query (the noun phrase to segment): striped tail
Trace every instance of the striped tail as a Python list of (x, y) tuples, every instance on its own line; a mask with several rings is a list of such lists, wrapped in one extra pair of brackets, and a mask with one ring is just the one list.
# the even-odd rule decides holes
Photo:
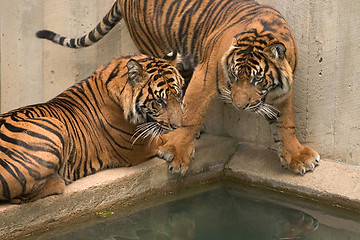
[(68, 47), (73, 48), (80, 48), (89, 46), (95, 43), (104, 37), (122, 18), (121, 10), (120, 5), (120, 1), (116, 1), (100, 23), (93, 29), (87, 34), (81, 37), (77, 38), (70, 38), (62, 36), (56, 33), (49, 30), (42, 30), (37, 32), (36, 35), (39, 38), (51, 40), (55, 43)]

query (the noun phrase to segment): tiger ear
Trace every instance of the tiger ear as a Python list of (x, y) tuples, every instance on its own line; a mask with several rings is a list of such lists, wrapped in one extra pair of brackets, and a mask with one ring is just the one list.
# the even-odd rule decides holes
[(142, 67), (139, 63), (139, 62), (134, 59), (130, 59), (127, 63), (128, 73), (128, 79), (129, 84), (133, 87), (137, 84), (143, 81), (144, 77), (144, 71)]
[(286, 51), (286, 48), (284, 44), (278, 41), (277, 41), (273, 43), (266, 47), (264, 51), (267, 55), (276, 60), (280, 60), (284, 59)]

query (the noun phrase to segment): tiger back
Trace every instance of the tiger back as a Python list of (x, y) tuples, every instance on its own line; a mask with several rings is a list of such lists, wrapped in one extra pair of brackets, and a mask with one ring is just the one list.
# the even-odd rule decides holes
[(156, 137), (180, 126), (183, 112), (182, 97), (183, 79), (177, 70), (166, 61), (142, 55), (130, 55), (114, 59), (110, 63), (99, 68), (93, 75), (69, 88), (58, 96), (45, 103), (20, 108), (0, 115), (0, 199), (16, 203), (35, 200), (49, 195), (61, 193), (66, 185), (80, 178), (107, 168), (132, 166), (143, 162), (156, 155), (161, 141)]

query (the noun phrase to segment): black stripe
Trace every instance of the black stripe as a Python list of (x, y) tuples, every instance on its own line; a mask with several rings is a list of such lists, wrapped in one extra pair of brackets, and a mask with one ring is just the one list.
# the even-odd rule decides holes
[(280, 69), (278, 67), (274, 66), (275, 69), (278, 76), (278, 79), (279, 83), (278, 85), (282, 90), (283, 86), (282, 75)]
[(106, 88), (108, 89), (108, 85), (112, 80), (114, 77), (115, 79), (116, 75), (117, 77), (120, 71), (120, 66), (121, 62), (119, 61), (115, 67), (113, 69), (105, 83)]
[(10, 191), (9, 186), (5, 178), (0, 174), (0, 180), (3, 187), (2, 192), (3, 195), (6, 200), (10, 200)]
[(267, 71), (268, 73), (269, 67), (269, 66), (267, 62), (266, 63), (264, 70), (264, 74), (262, 75), (266, 75)]
[[(29, 153), (30, 152), (24, 152), (22, 153), (26, 156), (22, 159), (27, 159), (31, 158), (36, 161), (35, 162), (48, 169), (55, 170), (52, 172), (56, 172), (59, 168), (59, 165), (60, 161), (57, 162), (59, 163), (53, 163), (49, 161), (47, 161), (34, 155)], [(26, 166), (26, 167), (29, 172), (29, 174), (37, 180), (41, 179), (42, 178), (39, 172), (31, 168), (28, 168), (25, 164), (24, 167)]]
[(258, 66), (259, 64), (259, 62), (251, 58), (249, 58), (248, 61), (254, 65)]
[(68, 46), (72, 48), (75, 48), (76, 46), (75, 42), (76, 44), (76, 40), (77, 39), (73, 38), (71, 39), (70, 40)]
[[(34, 165), (37, 169), (39, 167), (33, 163), (29, 157), (30, 156), (25, 156), (26, 152), (22, 153), (16, 150), (14, 150), (14, 152), (7, 151), (9, 150), (0, 146), (0, 151), (1, 151), (5, 154), (14, 162), (19, 164), (28, 171), (29, 175), (36, 180), (42, 179), (40, 173), (32, 168), (30, 165)], [(12, 167), (11, 168), (7, 165), (9, 167), (5, 167), (5, 168), (18, 182), (22, 187), (22, 193), (25, 193), (26, 189), (26, 184), (27, 180), (23, 174), (14, 164), (10, 163), (7, 163), (12, 165)], [(12, 168), (16, 171), (16, 175), (11, 169)], [(5, 166), (3, 161), (1, 166)], [(6, 152), (3, 151), (5, 150)]]
[(88, 34), (89, 40), (93, 42), (97, 42), (99, 39), (96, 38), (94, 32), (94, 30), (92, 31)]
[[(30, 135), (32, 137), (44, 140), (50, 142), (55, 145), (55, 141), (54, 143), (53, 140), (44, 135), (32, 131), (28, 129), (21, 128), (13, 125), (9, 123), (4, 123), (4, 127), (8, 129), (9, 131), (17, 133), (22, 133), (26, 135)], [(42, 128), (55, 134), (61, 139), (62, 139), (62, 136), (57, 132), (59, 131), (52, 131), (54, 130), (44, 125), (37, 122), (29, 121), (26, 121), (33, 123), (33, 124), (41, 127)], [(1, 137), (4, 134), (0, 134)], [(38, 119), (34, 120), (36, 121)]]
[(100, 23), (96, 26), (96, 30), (100, 35), (104, 36), (107, 32), (106, 30), (104, 33), (101, 27), (101, 24)]
[(63, 45), (66, 38), (64, 37), (60, 37), (59, 40), (59, 44)]
[(110, 22), (108, 16), (105, 16), (102, 21), (103, 21), (104, 24), (110, 27), (114, 26), (112, 25), (114, 24)]
[(78, 45), (82, 46), (86, 46), (86, 36), (84, 36), (78, 39)]
[(216, 82), (218, 94), (222, 94), (221, 93), (219, 86), (219, 72), (218, 63), (216, 66)]
[[(13, 164), (8, 162), (6, 163), (4, 160), (0, 159), (0, 164), (9, 174), (13, 176), (18, 183), (22, 186), (22, 192), (24, 192), (26, 188), (26, 179), (20, 170)], [(3, 195), (8, 199), (10, 198), (10, 190), (6, 182), (6, 185), (5, 190), (3, 187), (3, 191), (8, 192)], [(2, 151), (5, 148), (1, 148)], [(12, 170), (13, 168), (15, 171), (15, 172)], [(0, 176), (3, 177), (1, 174)], [(10, 164), (11, 166), (11, 167), (9, 166)], [(5, 178), (4, 180), (6, 181)]]

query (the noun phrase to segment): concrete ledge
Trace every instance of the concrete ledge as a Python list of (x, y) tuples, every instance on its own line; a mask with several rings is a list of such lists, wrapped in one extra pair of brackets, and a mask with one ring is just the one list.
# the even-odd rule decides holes
[(322, 160), (313, 172), (309, 172), (302, 176), (294, 174), (280, 166), (280, 162), (275, 151), (272, 151), (264, 147), (245, 143), (241, 143), (236, 154), (232, 157), (231, 161), (227, 164), (224, 170), (226, 176), (233, 180), (237, 180), (284, 191), (316, 200), (326, 201), (331, 204), (355, 210), (360, 213), (360, 168), (358, 167)]
[(234, 138), (220, 137), (204, 134), (196, 143), (196, 155), (188, 174), (184, 177), (169, 174), (167, 170), (168, 164), (160, 159), (156, 158), (135, 167), (106, 170), (79, 180), (69, 185), (63, 195), (53, 196), (30, 203), (20, 205), (0, 204), (0, 239), (12, 239), (69, 221), (106, 209), (113, 205), (124, 206), (137, 202), (154, 195), (160, 196), (164, 193), (222, 179), (229, 179), (280, 190), (318, 200), (324, 200), (331, 204), (353, 209), (360, 210), (360, 168), (345, 165), (327, 161), (322, 161), (315, 171), (308, 173), (304, 176), (299, 176), (281, 168), (275, 152), (263, 147), (250, 144), (240, 143)]

